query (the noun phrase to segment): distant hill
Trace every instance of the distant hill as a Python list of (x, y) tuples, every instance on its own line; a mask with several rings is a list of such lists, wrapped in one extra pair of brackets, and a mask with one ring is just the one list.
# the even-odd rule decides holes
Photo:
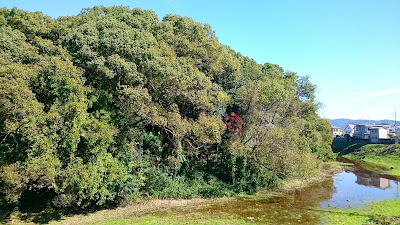
[[(373, 124), (380, 125), (394, 125), (396, 121), (392, 120), (356, 120), (348, 119), (342, 118), (344, 119), (331, 119), (329, 120), (332, 126), (334, 126), (339, 127), (344, 129), (348, 124), (368, 124), (375, 125)], [(397, 125), (399, 126), (400, 125), (399, 121), (397, 121)]]

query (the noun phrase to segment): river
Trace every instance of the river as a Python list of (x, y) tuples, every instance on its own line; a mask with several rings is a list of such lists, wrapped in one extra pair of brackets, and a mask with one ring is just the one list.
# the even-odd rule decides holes
[(209, 216), (224, 215), (253, 223), (266, 224), (320, 224), (324, 222), (321, 218), (321, 212), (323, 208), (332, 207), (338, 207), (342, 208), (351, 207), (364, 207), (364, 202), (377, 201), (389, 199), (399, 198), (399, 178), (394, 177), (378, 173), (378, 172), (365, 169), (359, 164), (339, 157), (338, 161), (355, 164), (347, 166), (340, 172), (334, 174), (331, 178), (319, 183), (306, 188), (300, 189), (280, 197), (265, 197), (265, 199), (240, 198), (226, 203), (217, 203), (198, 210)]
[[(332, 177), (333, 181), (333, 187), (334, 191), (329, 200), (319, 203), (323, 207), (329, 207), (327, 206), (345, 208), (350, 206), (363, 207), (364, 203), (362, 202), (378, 201), (388, 199), (400, 198), (399, 190), (399, 181), (400, 179), (392, 176), (383, 174), (365, 169), (359, 166), (354, 165), (354, 166), (344, 168), (342, 172), (336, 174)], [(352, 162), (352, 161), (342, 158), (337, 159), (343, 162)]]

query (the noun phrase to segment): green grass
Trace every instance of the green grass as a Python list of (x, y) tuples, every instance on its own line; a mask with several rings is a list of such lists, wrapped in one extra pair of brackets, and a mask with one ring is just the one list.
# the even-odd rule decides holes
[(378, 202), (373, 202), (366, 204), (366, 207), (362, 208), (354, 208), (342, 209), (336, 208), (328, 210), (324, 212), (324, 219), (326, 222), (326, 224), (344, 224), (348, 225), (369, 224), (400, 224), (400, 199), (395, 199), (391, 200), (385, 200)]
[[(164, 224), (244, 224), (247, 222), (243, 220), (235, 218), (223, 217), (224, 218), (218, 217), (206, 218), (201, 215), (197, 215), (181, 216), (171, 214), (173, 215), (166, 215), (162, 216), (158, 215), (148, 215), (140, 217), (133, 218), (127, 219), (112, 219), (101, 224), (108, 225), (112, 225), (145, 224), (153, 225)], [(97, 224), (96, 222), (92, 224)]]
[(338, 155), (346, 158), (364, 163), (381, 168), (381, 169), (385, 170), (385, 173), (396, 176), (400, 176), (400, 145), (391, 145), (371, 144), (367, 144), (351, 152), (348, 152), (344, 154), (342, 152)]

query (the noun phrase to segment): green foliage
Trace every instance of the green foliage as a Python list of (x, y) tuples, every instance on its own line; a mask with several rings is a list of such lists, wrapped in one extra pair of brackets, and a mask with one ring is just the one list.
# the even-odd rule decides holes
[(268, 63), (261, 66), (250, 60), (243, 60), (242, 86), (238, 88), (235, 98), (238, 112), (244, 116), (244, 130), (239, 143), (237, 137), (231, 142), (230, 149), (232, 153), (240, 156), (244, 154), (249, 157), (248, 161), (256, 167), (260, 177), (277, 177), (281, 180), (289, 179), (295, 177), (309, 176), (315, 173), (318, 169), (319, 160), (328, 160), (333, 158), (330, 147), (332, 139), (329, 133), (330, 127), (328, 122), (318, 117), (316, 113), (318, 103), (314, 102), (314, 96), (315, 86), (309, 83), (308, 78), (302, 78), (291, 72), (284, 72), (281, 67)]
[[(190, 18), (167, 14), (160, 22), (155, 12), (127, 7), (95, 7), (85, 9), (78, 15), (54, 20), (38, 12), (31, 13), (16, 9), (0, 9), (0, 187), (10, 202), (16, 202), (36, 191), (47, 194), (49, 203), (60, 207), (98, 205), (151, 196), (162, 198), (188, 198), (196, 196), (211, 197), (243, 192), (252, 193), (263, 187), (274, 188), (286, 179), (309, 176), (316, 172), (319, 161), (331, 159), (329, 123), (316, 115), (318, 104), (315, 100), (315, 87), (308, 80), (271, 63), (261, 65), (221, 44), (210, 26), (196, 22)], [(235, 133), (227, 130), (222, 118), (232, 111), (243, 119), (243, 132)]]
[(253, 153), (256, 162), (260, 168), (266, 169), (274, 174), (283, 180), (289, 177), (305, 177), (311, 173), (315, 173), (318, 166), (317, 162), (309, 149), (305, 140), (297, 134), (296, 130), (292, 128), (285, 128), (273, 127), (266, 135), (264, 140), (260, 144), (260, 148)]
[(7, 26), (20, 31), (24, 33), (24, 35), (30, 39), (32, 39), (36, 36), (45, 36), (51, 29), (52, 25), (55, 21), (51, 17), (44, 15), (40, 12), (28, 12), (18, 9), (14, 7), (14, 8), (10, 10), (4, 9), (4, 8), (0, 10), (0, 17), (1, 19), (0, 26)]
[[(46, 189), (53, 190), (58, 194), (53, 201), (56, 205), (80, 205), (83, 200), (103, 204), (108, 200), (113, 200), (118, 192), (118, 182), (125, 179), (126, 170), (111, 154), (113, 138), (116, 131), (113, 126), (87, 112), (91, 102), (86, 98), (91, 89), (84, 85), (84, 79), (80, 70), (73, 65), (67, 52), (61, 48), (55, 46), (50, 42), (36, 36), (30, 45), (19, 31), (4, 27), (1, 33), (1, 40), (19, 44), (14, 46), (7, 43), (1, 46), (3, 52), (1, 78), (1, 114), (2, 140), (1, 147), (3, 156), (1, 167), (1, 176), (2, 184), (10, 201), (16, 201), (24, 191), (33, 189), (37, 190)], [(15, 34), (6, 36), (7, 33)]]
[(207, 197), (215, 197), (230, 196), (234, 194), (231, 187), (224, 182), (220, 181), (215, 177), (212, 176), (208, 178), (203, 177), (206, 174), (198, 173), (194, 174), (188, 177), (179, 175), (172, 175), (168, 170), (164, 169), (158, 170), (150, 169), (146, 174), (147, 178), (147, 182), (144, 188), (148, 193), (151, 197), (152, 196), (163, 199), (172, 198), (191, 198), (196, 196)]

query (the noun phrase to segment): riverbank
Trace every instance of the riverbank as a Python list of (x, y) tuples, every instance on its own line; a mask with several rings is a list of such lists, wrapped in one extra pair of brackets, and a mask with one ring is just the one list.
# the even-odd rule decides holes
[[(338, 156), (359, 162), (365, 168), (391, 175), (399, 177), (400, 175), (400, 145), (365, 144), (349, 143), (337, 143), (333, 142), (332, 149), (338, 153)], [(366, 203), (364, 207), (352, 207), (344, 209), (340, 208), (336, 208), (325, 210), (323, 214), (326, 224), (348, 224), (352, 225), (361, 224), (400, 224), (400, 199), (394, 199), (390, 200), (386, 200)]]
[[(41, 213), (13, 213), (8, 222), (14, 224), (29, 223), (64, 224), (245, 224), (249, 223), (262, 224), (320, 224), (322, 220), (324, 224), (399, 224), (400, 212), (400, 199), (388, 200), (372, 203), (367, 203), (366, 207), (360, 208), (354, 208), (355, 200), (351, 200), (352, 207), (338, 208), (322, 208), (321, 203), (332, 199), (336, 191), (340, 191), (339, 186), (333, 185), (336, 180), (331, 178), (333, 174), (337, 175), (347, 163), (330, 162), (322, 164), (319, 176), (311, 178), (291, 180), (283, 184), (279, 189), (261, 191), (253, 195), (240, 195), (233, 197), (227, 197), (211, 199), (199, 199), (163, 200), (155, 199), (143, 202), (107, 209), (68, 213), (49, 210)], [(366, 146), (366, 148), (355, 149), (353, 153), (371, 150), (374, 146)], [(338, 201), (346, 202), (347, 197)], [(353, 154), (352, 152), (347, 152), (346, 156)], [(345, 171), (341, 173), (350, 173)]]
[(327, 210), (323, 213), (326, 224), (348, 225), (371, 224), (400, 224), (400, 199), (393, 199), (391, 200), (385, 200), (377, 202), (372, 202), (368, 203), (362, 208), (354, 208), (342, 209), (338, 208), (332, 209)]
[[(280, 189), (260, 191), (254, 195), (240, 195), (233, 197), (227, 197), (212, 199), (201, 199), (161, 200), (155, 199), (140, 203), (132, 204), (111, 209), (105, 209), (97, 211), (87, 212), (62, 213), (50, 210), (38, 213), (13, 213), (8, 222), (13, 224), (28, 223), (71, 224), (242, 224), (250, 222), (264, 224), (274, 220), (282, 220), (282, 224), (286, 222), (312, 224), (319, 221), (319, 210), (309, 210), (308, 207), (318, 207), (318, 201), (316, 200), (314, 205), (300, 205), (297, 207), (293, 207), (294, 201), (292, 196), (302, 191), (305, 199), (309, 199), (316, 196), (318, 200), (325, 197), (330, 189), (331, 183), (330, 177), (336, 172), (341, 169), (341, 164), (336, 162), (330, 162), (321, 164), (321, 171), (319, 175), (312, 178), (291, 180), (283, 184)], [(281, 205), (277, 206), (266, 205), (265, 202), (276, 202), (279, 199), (285, 199)], [(327, 190), (320, 187), (327, 186)], [(296, 204), (300, 204), (298, 200)]]
[[(357, 161), (368, 165), (374, 167), (387, 174), (395, 176), (400, 176), (400, 144), (387, 145), (377, 144), (372, 144), (360, 145), (349, 143), (345, 143), (348, 145), (340, 151), (338, 152), (338, 156)], [(344, 143), (339, 143), (342, 145)]]

